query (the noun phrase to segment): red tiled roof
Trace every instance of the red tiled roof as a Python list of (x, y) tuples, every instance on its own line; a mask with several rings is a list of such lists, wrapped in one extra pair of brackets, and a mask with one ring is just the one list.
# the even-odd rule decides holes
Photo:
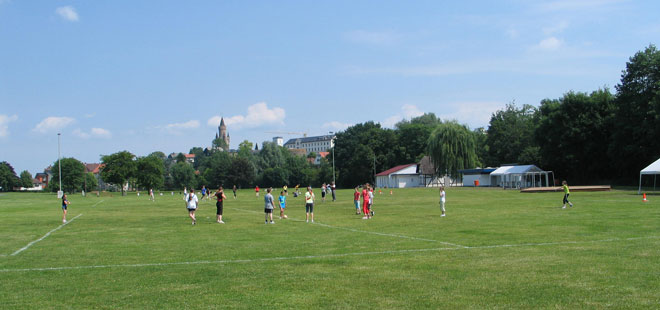
[(326, 158), (326, 156), (327, 156), (331, 153), (329, 152), (318, 152), (318, 153), (322, 158)]
[(195, 158), (195, 154), (185, 154), (184, 156), (187, 158)]
[(93, 163), (89, 164), (87, 163), (85, 164), (86, 172), (93, 172), (91, 173), (96, 174), (100, 173), (100, 170), (106, 165), (97, 163)]
[(387, 170), (377, 174), (376, 176), (386, 176), (391, 174), (409, 167), (412, 165), (417, 165), (415, 164), (406, 164), (404, 165), (400, 165)]

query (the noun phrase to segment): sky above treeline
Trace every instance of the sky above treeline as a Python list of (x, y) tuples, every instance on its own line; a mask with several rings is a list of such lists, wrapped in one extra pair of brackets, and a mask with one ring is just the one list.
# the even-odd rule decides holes
[(354, 124), (373, 121), (391, 129), (398, 121), (431, 112), (444, 119), (454, 119), (473, 128), (486, 127), (493, 112), (512, 102), (538, 106), (541, 100), (558, 98), (568, 91), (590, 92), (607, 86), (613, 91), (630, 56), (660, 39), (660, 1), (583, 0), (537, 1), (98, 1), (38, 1), (0, 0), (0, 161), (8, 161), (17, 171), (40, 172), (57, 159), (57, 132), (62, 134), (62, 157), (74, 157), (84, 162), (99, 162), (101, 155), (127, 150), (141, 157), (154, 151), (185, 152), (194, 146), (209, 147), (223, 116), (234, 148), (244, 139), (259, 144), (281, 135), (286, 141), (304, 132), (311, 136), (340, 131)]

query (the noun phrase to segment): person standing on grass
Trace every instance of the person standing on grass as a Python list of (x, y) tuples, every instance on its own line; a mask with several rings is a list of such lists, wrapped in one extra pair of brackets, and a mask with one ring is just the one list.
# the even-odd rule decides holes
[(233, 195), (235, 200), (237, 197), (237, 189), (236, 185), (233, 185), (233, 189), (232, 189), (233, 191)]
[(154, 195), (153, 190), (151, 187), (149, 191), (150, 199), (150, 200), (155, 202), (155, 197)]
[(565, 209), (566, 207), (567, 202), (571, 208), (574, 205), (568, 200), (569, 194), (570, 196), (570, 191), (566, 180), (565, 180), (563, 181), (562, 182), (562, 186), (564, 193), (563, 201), (563, 205), (562, 209)]
[(362, 192), (363, 203), (362, 210), (364, 215), (362, 219), (368, 219), (370, 218), (369, 207), (369, 198), (368, 189), (369, 185), (368, 183), (364, 185)]
[(332, 181), (330, 189), (331, 187), (332, 200), (333, 202), (336, 201), (336, 195), (335, 190), (336, 192), (336, 186), (334, 182), (333, 183)]
[(440, 204), (442, 213), (441, 215), (442, 217), (446, 216), (445, 211), (445, 200), (446, 196), (443, 185), (439, 188), (440, 194)]
[(306, 222), (309, 222), (310, 216), (311, 214), (311, 220), (313, 224), (314, 222), (314, 215), (313, 211), (314, 207), (314, 200), (315, 196), (310, 185), (307, 187), (307, 191), (305, 194), (305, 200), (306, 218)]
[(264, 197), (265, 207), (264, 211), (265, 213), (265, 224), (269, 224), (269, 220), (270, 220), (270, 224), (274, 224), (275, 223), (273, 220), (272, 215), (274, 208), (274, 199), (271, 193), (272, 189), (273, 188), (267, 188), (267, 193)]
[(259, 192), (260, 190), (258, 184), (255, 188), (256, 197), (259, 197)]
[(322, 202), (325, 202), (326, 190), (326, 183), (323, 183), (321, 188), (322, 198)]
[(372, 218), (374, 215), (373, 207), (374, 199), (374, 195), (373, 190), (375, 190), (371, 187), (369, 187), (369, 213)]
[(67, 222), (66, 218), (68, 206), (70, 203), (67, 198), (66, 194), (63, 194), (62, 199), (62, 207), (63, 215), (62, 222), (65, 223)]
[(287, 195), (288, 197), (288, 186), (286, 185), (283, 186), (283, 191), (286, 197)]
[(186, 205), (189, 213), (189, 217), (192, 219), (192, 225), (195, 225), (196, 223), (195, 211), (197, 210), (198, 201), (198, 197), (194, 194), (194, 189), (191, 189), (186, 199)]
[(286, 198), (284, 190), (283, 192), (282, 190), (279, 197), (278, 197), (280, 208), (280, 219), (286, 218), (285, 217), (284, 213), (286, 206)]
[(224, 191), (222, 186), (220, 186), (218, 190), (216, 192), (214, 196), (215, 196), (217, 200), (216, 204), (217, 210), (216, 216), (217, 214), (217, 223), (223, 224), (226, 222), (222, 221), (223, 211), (223, 203), (226, 198)]
[(359, 189), (356, 185), (354, 195), (354, 204), (356, 208), (356, 214), (359, 215), (361, 214), (360, 209), (360, 194)]

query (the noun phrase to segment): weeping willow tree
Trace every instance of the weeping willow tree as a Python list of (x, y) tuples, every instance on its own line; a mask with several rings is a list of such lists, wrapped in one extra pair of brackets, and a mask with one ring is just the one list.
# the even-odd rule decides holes
[(459, 174), (458, 170), (472, 168), (477, 164), (476, 145), (473, 134), (466, 126), (458, 124), (456, 121), (442, 123), (438, 125), (431, 134), (428, 141), (428, 151), (436, 171), (437, 176), (447, 174), (452, 177), (457, 177)]

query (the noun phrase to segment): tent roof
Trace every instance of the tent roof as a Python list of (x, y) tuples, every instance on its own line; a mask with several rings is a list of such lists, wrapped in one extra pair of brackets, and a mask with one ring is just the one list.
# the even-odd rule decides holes
[(660, 174), (660, 159), (657, 160), (642, 170), (641, 169), (640, 174)]
[(503, 166), (498, 168), (490, 174), (493, 175), (497, 175), (518, 174), (522, 174), (530, 172), (544, 172), (543, 170), (534, 165), (518, 165), (514, 166)]

